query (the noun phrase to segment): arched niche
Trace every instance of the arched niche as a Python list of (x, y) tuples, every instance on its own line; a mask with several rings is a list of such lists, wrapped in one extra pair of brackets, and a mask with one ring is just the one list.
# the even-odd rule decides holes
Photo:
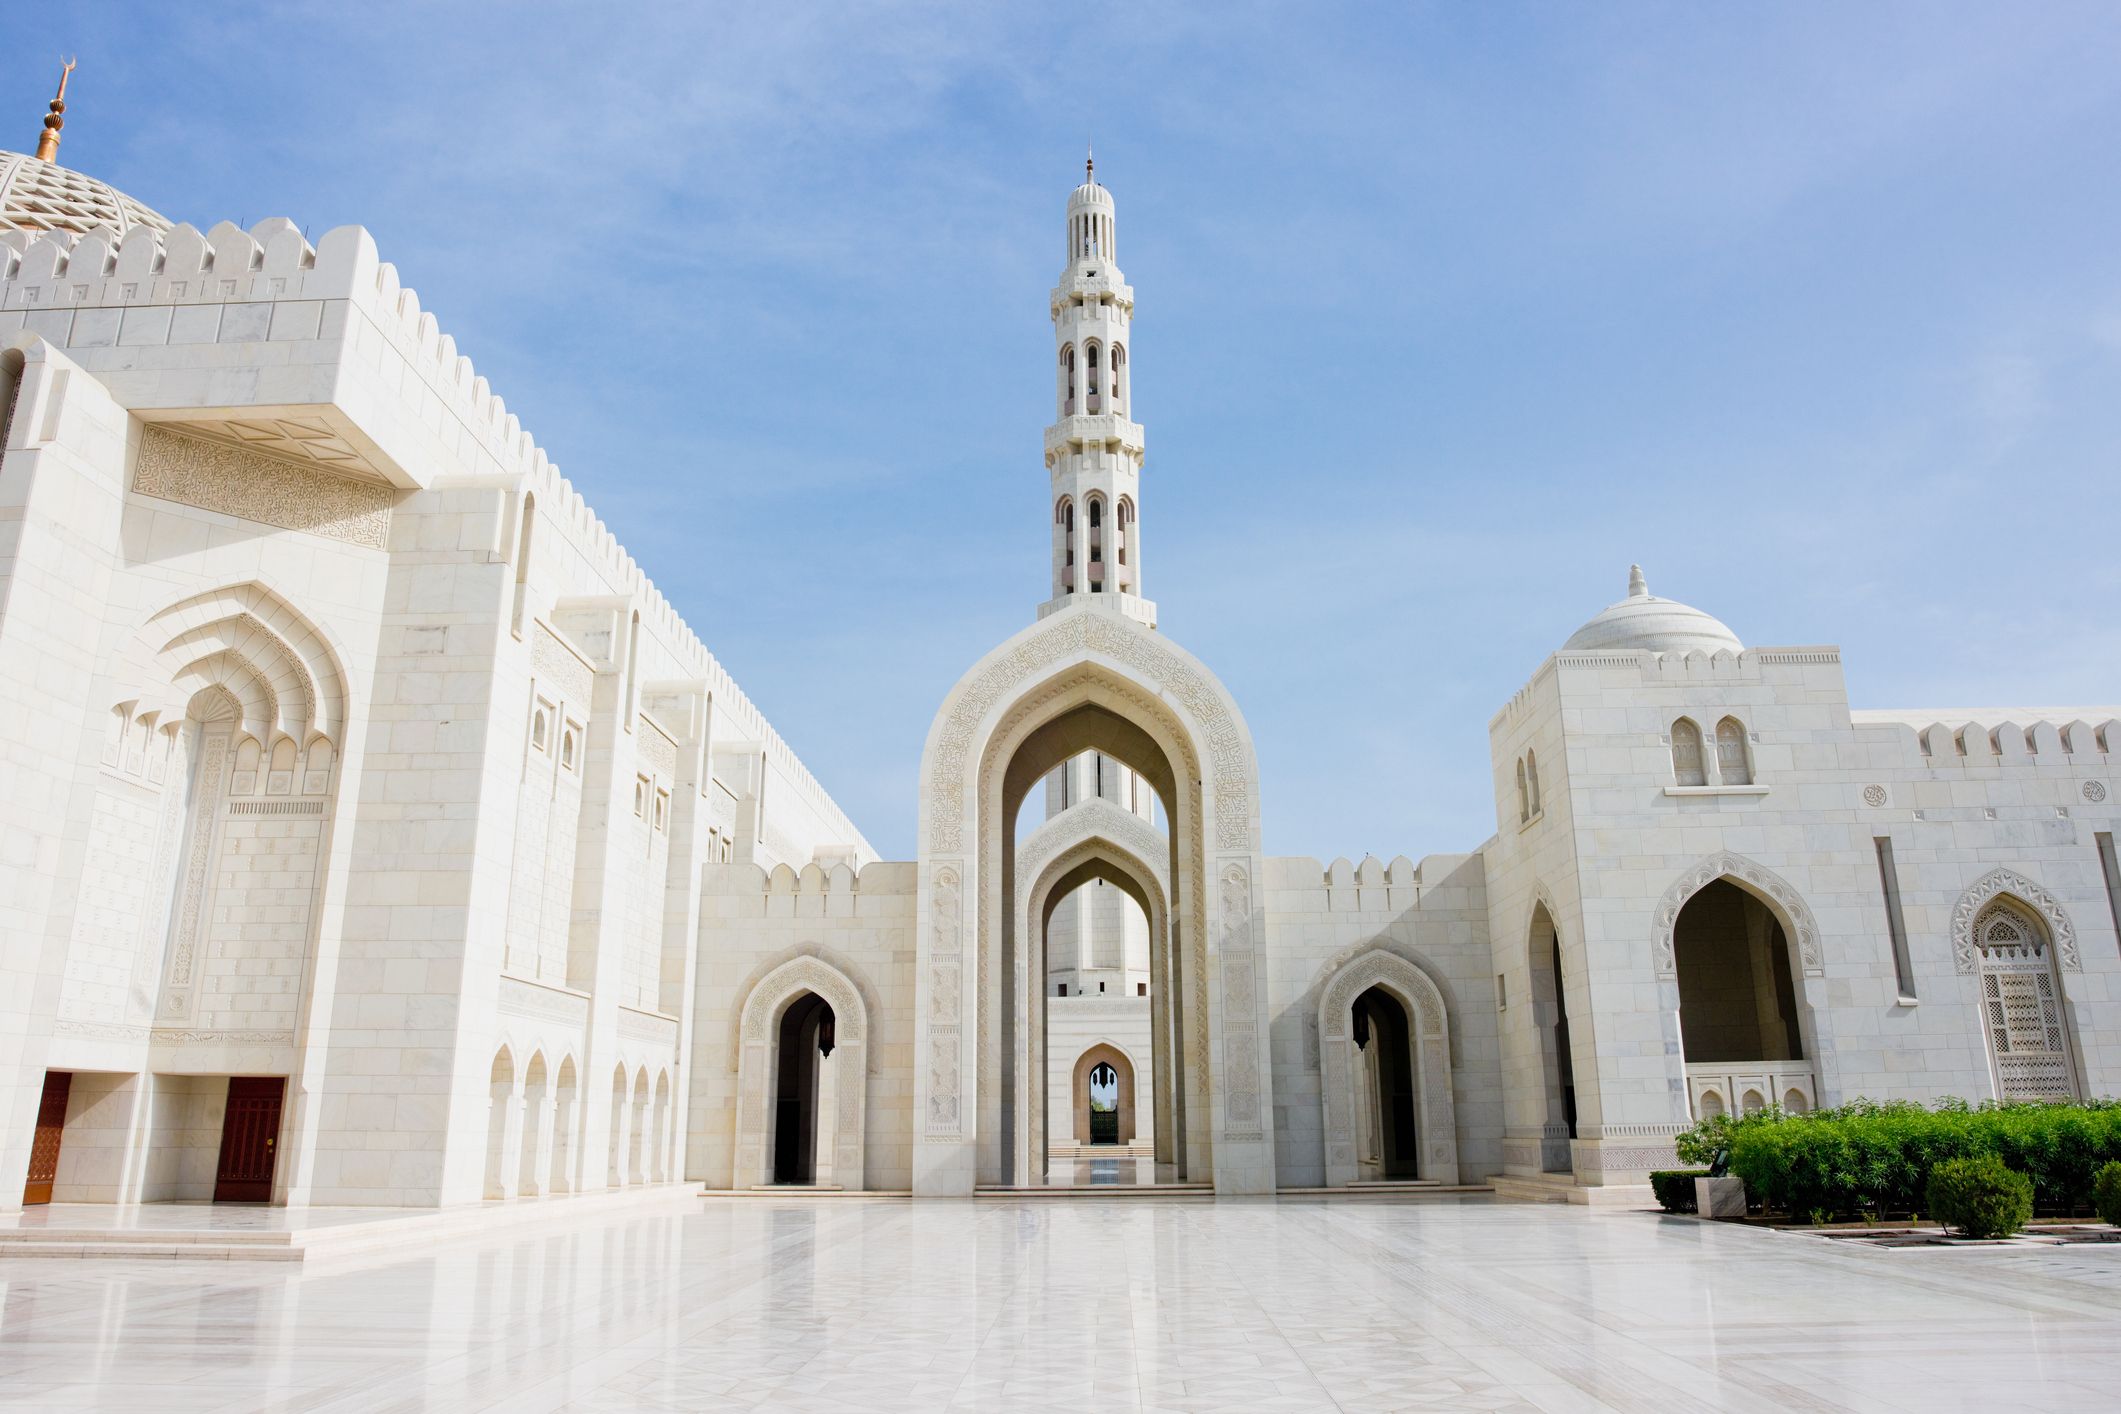
[(773, 1183), (773, 1101), (776, 1070), (774, 1052), (783, 1015), (795, 1003), (813, 994), (831, 1007), (835, 1033), (832, 1063), (836, 1067), (832, 1159), (833, 1182), (844, 1189), (861, 1190), (866, 1153), (866, 1083), (868, 1017), (860, 989), (841, 971), (818, 957), (800, 956), (773, 968), (753, 986), (742, 1007), (739, 1025), (737, 1106), (732, 1189)]
[(936, 716), (923, 756), (917, 939), (915, 1188), (922, 1193), (961, 1193), (1012, 1174), (1016, 1126), (1005, 1119), (1015, 1088), (1016, 1036), (1030, 1021), (1030, 997), (1016, 979), (1022, 944), (1015, 907), (1015, 809), (1031, 786), (1068, 757), (1096, 749), (1131, 768), (1159, 794), (1168, 823), (1172, 1003), (1179, 1019), (1186, 1177), (1213, 1180), (1224, 1193), (1273, 1190), (1272, 1110), (1258, 972), (1256, 766), (1243, 719), (1212, 673), (1154, 631), (1114, 610), (1082, 604), (1063, 607), (993, 650), (956, 683)]
[(1343, 1187), (1357, 1181), (1356, 1125), (1360, 1122), (1354, 1061), (1353, 1011), (1356, 999), (1374, 986), (1392, 996), (1404, 1010), (1412, 1029), (1409, 1042), (1417, 1096), (1418, 1175), (1421, 1180), (1455, 1185), (1459, 1180), (1448, 1013), (1440, 988), (1410, 960), (1380, 948), (1364, 952), (1341, 965), (1324, 983), (1318, 1003), (1326, 1186)]

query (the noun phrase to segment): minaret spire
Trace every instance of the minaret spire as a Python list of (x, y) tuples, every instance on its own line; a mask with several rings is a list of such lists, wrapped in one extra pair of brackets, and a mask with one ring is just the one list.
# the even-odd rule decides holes
[(1042, 616), (1077, 603), (1118, 612), (1154, 627), (1155, 605), (1142, 597), (1140, 519), (1144, 433), (1132, 415), (1132, 318), (1135, 296), (1116, 263), (1116, 209), (1111, 193), (1095, 181), (1094, 150), (1086, 149), (1085, 182), (1072, 193), (1066, 208), (1066, 266), (1048, 301), (1057, 343), (1057, 418), (1045, 432), (1044, 449), (1050, 484), (1048, 511), (1052, 542), (1051, 598), (1040, 609)]
[(56, 96), (49, 102), (49, 111), (43, 122), (43, 128), (34, 154), (37, 160), (49, 163), (55, 161), (60, 143), (66, 105), (65, 96), (69, 79), (76, 66), (77, 60), (69, 56), (64, 62)]

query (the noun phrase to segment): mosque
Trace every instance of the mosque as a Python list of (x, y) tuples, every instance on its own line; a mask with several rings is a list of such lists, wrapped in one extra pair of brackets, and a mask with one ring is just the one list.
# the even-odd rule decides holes
[(426, 1208), (668, 1185), (972, 1195), (1110, 1179), (1228, 1194), (1469, 1186), (1572, 1202), (1630, 1201), (1700, 1115), (1900, 1097), (2030, 1098), (2121, 1093), (2117, 708), (1853, 710), (1834, 646), (1748, 646), (1710, 614), (1650, 593), (1643, 575), (1538, 664), (1488, 722), (1495, 811), (1459, 854), (1322, 861), (1263, 854), (1258, 766), (1243, 712), (1212, 670), (1159, 630), (1146, 579), (1145, 433), (1133, 395), (1135, 292), (1118, 265), (1115, 199), (1091, 174), (1066, 197), (1043, 490), (1024, 487), (1024, 553), (1047, 541), (1051, 596), (942, 694), (920, 761), (917, 859), (883, 861), (358, 227), (183, 225), (59, 161), (64, 83), (34, 154), (0, 154), (0, 1195), (13, 1203), (205, 1201)]

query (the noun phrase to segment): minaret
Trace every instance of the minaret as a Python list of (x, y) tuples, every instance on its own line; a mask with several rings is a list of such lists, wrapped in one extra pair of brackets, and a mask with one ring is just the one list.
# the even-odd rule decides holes
[(1066, 212), (1066, 266), (1049, 300), (1057, 347), (1056, 420), (1045, 431), (1044, 452), (1052, 488), (1048, 508), (1052, 539), (1051, 598), (1039, 609), (1042, 617), (1074, 603), (1086, 603), (1155, 625), (1156, 605), (1142, 597), (1139, 480), (1144, 457), (1144, 429), (1132, 418), (1132, 291), (1117, 264), (1115, 208), (1110, 192), (1094, 180), (1094, 158), (1086, 162), (1086, 179), (1069, 197)]

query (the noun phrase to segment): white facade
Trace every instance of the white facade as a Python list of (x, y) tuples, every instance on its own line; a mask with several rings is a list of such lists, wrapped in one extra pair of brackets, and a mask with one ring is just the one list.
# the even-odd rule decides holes
[[(1643, 585), (1584, 625), (1491, 720), (1495, 834), (1461, 854), (1386, 863), (1263, 857), (1257, 767), (1240, 709), (1207, 668), (1159, 633), (1140, 576), (1145, 437), (1131, 398), (1134, 292), (1118, 271), (1112, 195), (1089, 180), (1066, 203), (1066, 266), (1053, 292), (1057, 417), (1044, 436), (1053, 592), (1028, 626), (978, 661), (944, 696), (922, 756), (917, 860), (883, 863), (355, 227), (308, 242), (290, 221), (195, 232), (74, 172), (0, 155), (0, 480), (4, 829), (0, 834), (0, 1194), (124, 1201), (242, 1195), (247, 1152), (273, 1202), (426, 1206), (692, 1179), (716, 1188), (791, 1183), (946, 1194), (1038, 1181), (1073, 1140), (1076, 1068), (1100, 1044), (1129, 1059), (1134, 1123), (1161, 1176), (1240, 1194), (1386, 1178), (1443, 1183), (1555, 1173), (1582, 1187), (1637, 1183), (1692, 1117), (1722, 1106), (2121, 1091), (2114, 775), (2121, 709), (1852, 712), (1834, 648), (1760, 648)], [(1030, 792), (1045, 792), (1037, 828), (1017, 827)]]

